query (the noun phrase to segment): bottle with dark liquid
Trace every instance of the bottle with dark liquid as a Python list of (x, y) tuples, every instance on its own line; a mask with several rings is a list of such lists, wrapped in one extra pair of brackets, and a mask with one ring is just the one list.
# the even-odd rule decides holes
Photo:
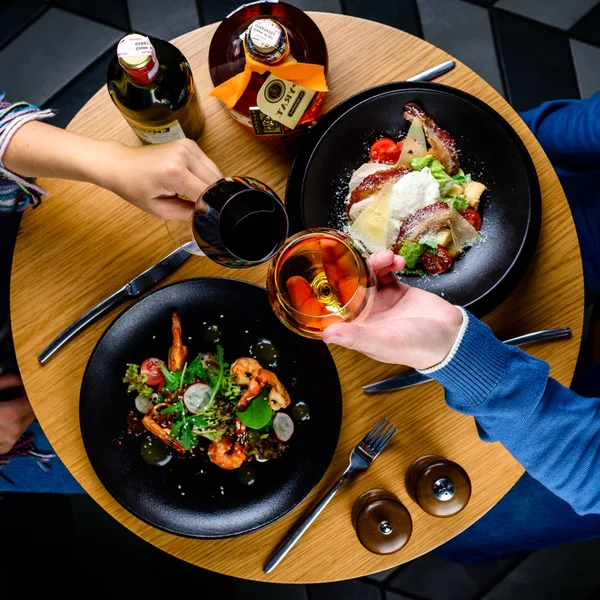
[(209, 51), (209, 65), (211, 77), (216, 89), (211, 94), (220, 98), (232, 116), (245, 125), (253, 128), (257, 135), (280, 135), (307, 128), (314, 124), (321, 110), (327, 89), (324, 76), (327, 70), (328, 58), (325, 40), (315, 23), (301, 10), (286, 3), (268, 1), (244, 5), (229, 15), (216, 30)]
[(168, 42), (135, 34), (131, 34), (124, 37), (119, 43), (116, 54), (109, 64), (107, 78), (108, 89), (112, 100), (138, 136), (143, 142), (151, 144), (171, 141), (187, 137), (194, 140), (199, 139), (204, 123), (204, 118), (195, 88), (190, 65), (180, 51)]

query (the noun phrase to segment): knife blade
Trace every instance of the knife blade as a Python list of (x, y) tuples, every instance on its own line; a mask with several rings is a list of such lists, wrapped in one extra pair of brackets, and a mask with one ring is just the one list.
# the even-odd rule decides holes
[(406, 79), (407, 82), (413, 82), (430, 81), (442, 75), (451, 70), (455, 67), (455, 61), (450, 60), (439, 64), (431, 68), (417, 74), (411, 77)]
[[(386, 379), (369, 385), (363, 386), (363, 392), (370, 393), (392, 391), (428, 382), (434, 380), (426, 375), (422, 374), (412, 369), (403, 374)], [(557, 339), (570, 338), (572, 333), (570, 328), (554, 328), (556, 329), (543, 330), (511, 338), (503, 341), (504, 345), (519, 346), (529, 343), (555, 340)]]
[(70, 341), (88, 326), (110, 310), (117, 304), (127, 298), (134, 298), (152, 287), (159, 281), (176, 269), (191, 256), (190, 250), (196, 243), (190, 241), (169, 254), (159, 262), (143, 272), (98, 304), (85, 313), (63, 331), (44, 349), (38, 357), (38, 361), (43, 364), (56, 352)]

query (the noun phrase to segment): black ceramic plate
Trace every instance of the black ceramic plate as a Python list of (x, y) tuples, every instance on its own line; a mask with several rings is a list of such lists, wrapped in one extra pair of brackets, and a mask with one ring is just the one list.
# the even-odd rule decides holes
[(503, 301), (523, 275), (533, 255), (537, 242), (541, 219), (541, 201), (538, 180), (531, 158), (517, 134), (500, 115), (480, 100), (459, 90), (438, 84), (402, 82), (387, 84), (366, 90), (346, 100), (324, 116), (307, 138), (292, 167), (287, 185), (286, 200), (292, 231), (321, 226), (344, 227), (343, 215), (348, 182), (353, 171), (368, 159), (370, 144), (383, 135), (396, 139), (407, 132), (409, 125), (402, 115), (405, 102), (415, 102), (456, 139), (462, 168), (488, 187), (481, 201), (484, 243), (470, 249), (458, 260), (449, 272), (439, 276), (405, 277), (407, 283), (441, 295), (453, 303), (467, 307), (481, 317)]
[[(157, 290), (126, 309), (110, 326), (96, 345), (84, 374), (80, 400), (80, 422), (83, 441), (92, 466), (109, 493), (130, 512), (153, 526), (178, 535), (202, 538), (230, 537), (254, 531), (279, 519), (302, 501), (324, 475), (336, 448), (342, 417), (341, 390), (334, 362), (325, 344), (300, 337), (287, 330), (272, 313), (264, 289), (238, 280), (207, 278), (183, 281)], [(283, 457), (266, 463), (253, 463), (256, 481), (251, 487), (241, 484), (238, 471), (222, 471), (205, 458), (173, 459), (164, 467), (148, 466), (140, 456), (140, 439), (128, 439), (123, 449), (117, 450), (113, 442), (124, 431), (127, 415), (134, 407), (134, 396), (127, 394), (121, 379), (128, 363), (139, 363), (147, 357), (166, 358), (171, 341), (170, 322), (173, 308), (181, 313), (185, 341), (192, 356), (201, 351), (214, 351), (215, 345), (205, 342), (203, 334), (208, 326), (217, 325), (222, 331), (220, 343), (224, 348), (227, 362), (248, 354), (250, 345), (261, 338), (270, 339), (280, 351), (279, 365), (274, 370), (290, 393), (293, 402), (306, 401), (310, 407), (310, 420), (296, 424), (295, 432)]]

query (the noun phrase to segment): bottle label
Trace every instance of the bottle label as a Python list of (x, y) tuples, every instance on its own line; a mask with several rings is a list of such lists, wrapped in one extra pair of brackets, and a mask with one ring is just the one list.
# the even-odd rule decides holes
[(184, 139), (186, 136), (178, 121), (175, 121), (164, 127), (158, 128), (143, 128), (136, 124), (131, 124), (131, 127), (141, 140), (149, 144), (156, 144), (174, 141), (178, 139)]
[(311, 101), (316, 92), (300, 85), (275, 76), (271, 74), (265, 81), (258, 93), (257, 102), (261, 112), (291, 129), (295, 128)]
[(138, 56), (150, 56), (155, 57), (155, 50), (148, 37), (138, 34), (130, 34), (121, 39), (117, 48), (117, 54), (118, 58)]

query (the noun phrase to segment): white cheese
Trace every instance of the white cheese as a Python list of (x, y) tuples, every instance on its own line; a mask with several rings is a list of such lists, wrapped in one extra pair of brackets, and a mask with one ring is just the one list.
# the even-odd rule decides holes
[(430, 169), (426, 167), (419, 171), (415, 171), (407, 174), (400, 178), (393, 186), (392, 194), (391, 217), (397, 219), (404, 219), (419, 210), (440, 200), (439, 185), (437, 181), (431, 174)]
[(369, 252), (374, 252), (385, 250), (388, 246), (388, 228), (390, 220), (390, 212), (392, 196), (392, 184), (387, 184), (382, 189), (361, 213), (349, 228), (350, 235), (355, 239), (363, 243)]
[(358, 217), (367, 207), (375, 198), (375, 196), (370, 196), (358, 202), (357, 202), (350, 207), (349, 213), (349, 217), (351, 222), (355, 221)]

